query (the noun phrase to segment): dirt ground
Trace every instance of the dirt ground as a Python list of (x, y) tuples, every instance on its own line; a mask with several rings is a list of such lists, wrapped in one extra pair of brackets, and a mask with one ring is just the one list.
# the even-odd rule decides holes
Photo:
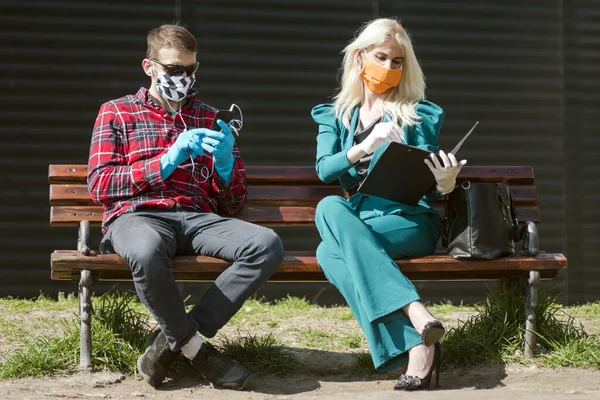
[(482, 400), (493, 399), (586, 399), (600, 399), (600, 371), (565, 368), (555, 369), (510, 365), (481, 367), (465, 370), (442, 371), (440, 382), (441, 388), (437, 390), (409, 393), (392, 391), (394, 380), (365, 380), (349, 379), (343, 376), (330, 376), (324, 379), (307, 376), (296, 376), (285, 378), (267, 376), (252, 378), (248, 390), (241, 392), (213, 389), (206, 382), (189, 378), (165, 383), (160, 390), (153, 389), (143, 381), (113, 373), (80, 373), (66, 377), (35, 379), (24, 379), (0, 381), (0, 399), (49, 399), (53, 398), (76, 399), (194, 399), (208, 398), (218, 400), (257, 399), (395, 399), (402, 398), (439, 400), (448, 399)]
[[(216, 400), (261, 399), (395, 399), (402, 398), (434, 400), (457, 399), (463, 400), (520, 399), (544, 400), (549, 399), (600, 399), (600, 370), (567, 368), (555, 369), (517, 364), (478, 367), (469, 369), (443, 370), (440, 379), (440, 389), (409, 393), (392, 391), (397, 375), (391, 375), (388, 380), (381, 375), (364, 379), (342, 375), (355, 361), (356, 352), (368, 351), (364, 339), (357, 348), (339, 350), (332, 342), (330, 348), (320, 343), (322, 350), (310, 348), (301, 342), (295, 328), (308, 326), (327, 333), (359, 331), (355, 319), (325, 316), (323, 310), (311, 309), (291, 318), (279, 318), (275, 325), (249, 314), (230, 326), (224, 327), (224, 333), (235, 338), (240, 328), (243, 334), (259, 334), (274, 333), (303, 365), (313, 367), (321, 372), (318, 376), (294, 375), (283, 378), (270, 375), (257, 375), (252, 378), (246, 391), (237, 392), (212, 388), (206, 381), (188, 374), (167, 382), (157, 391), (140, 379), (118, 373), (96, 372), (57, 377), (17, 379), (0, 381), (0, 399), (169, 399), (179, 400), (211, 398)], [(72, 316), (74, 310), (60, 311), (36, 311), (28, 313), (28, 319), (22, 319), (22, 314), (9, 311), (0, 312), (0, 322), (9, 327), (13, 324), (24, 332), (51, 333), (46, 319)], [(453, 327), (473, 312), (448, 312), (442, 318), (447, 327)], [(10, 340), (0, 341), (0, 359), (17, 345)], [(600, 334), (597, 322), (582, 320), (589, 333)], [(21, 327), (22, 321), (28, 321), (31, 326)], [(36, 322), (34, 316), (46, 318)]]

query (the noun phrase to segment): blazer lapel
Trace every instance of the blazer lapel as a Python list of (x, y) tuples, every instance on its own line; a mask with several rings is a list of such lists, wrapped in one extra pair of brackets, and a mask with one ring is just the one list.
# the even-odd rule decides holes
[(347, 151), (349, 149), (354, 145), (354, 136), (358, 123), (358, 111), (359, 107), (357, 105), (353, 113), (350, 123), (350, 129), (346, 132), (347, 136), (345, 138), (344, 143), (343, 150)]
[[(369, 165), (367, 174), (368, 173), (369, 174), (376, 163), (385, 150), (389, 145), (389, 142), (388, 144), (380, 146), (374, 152)], [(386, 122), (389, 116), (385, 115), (384, 116), (381, 122)]]
[[(350, 125), (350, 129), (347, 131), (347, 135), (344, 142), (343, 151), (348, 151), (354, 144), (354, 135), (358, 124), (359, 108), (360, 107), (356, 106), (353, 113)], [(358, 174), (355, 167), (351, 167), (348, 172), (353, 178), (358, 178)]]

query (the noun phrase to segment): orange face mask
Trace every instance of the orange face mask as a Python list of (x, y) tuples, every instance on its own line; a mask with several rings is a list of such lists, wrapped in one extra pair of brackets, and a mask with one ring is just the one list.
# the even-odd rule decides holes
[(380, 64), (365, 57), (363, 63), (363, 65), (359, 74), (368, 88), (374, 93), (381, 94), (394, 87), (398, 86), (402, 76), (402, 69), (389, 69), (380, 65)]

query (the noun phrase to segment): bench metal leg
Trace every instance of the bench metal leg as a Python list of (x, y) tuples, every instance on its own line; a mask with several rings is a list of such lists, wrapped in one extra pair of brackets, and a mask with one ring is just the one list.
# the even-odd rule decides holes
[(80, 253), (87, 256), (90, 255), (91, 247), (90, 225), (88, 220), (82, 220), (80, 222), (78, 236), (77, 248)]
[(92, 275), (90, 270), (82, 270), (79, 286), (80, 310), (80, 369), (87, 370), (91, 370), (92, 364), (92, 359), (91, 352), (92, 348), (91, 327), (91, 295)]
[[(92, 366), (92, 358), (91, 353), (92, 349), (91, 326), (91, 286), (93, 282), (92, 274), (90, 270), (82, 270), (79, 283), (80, 315), (80, 369), (85, 370), (91, 370)], [(77, 246), (78, 251), (85, 256), (90, 256), (91, 246), (90, 225), (88, 220), (81, 220), (79, 226)]]
[(530, 271), (526, 293), (525, 311), (526, 317), (524, 353), (526, 358), (532, 358), (535, 352), (537, 340), (536, 331), (537, 329), (536, 324), (535, 309), (537, 305), (537, 291), (541, 281), (539, 271)]

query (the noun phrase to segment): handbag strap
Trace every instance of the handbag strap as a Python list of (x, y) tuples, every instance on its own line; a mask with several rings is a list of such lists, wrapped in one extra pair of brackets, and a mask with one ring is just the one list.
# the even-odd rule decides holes
[[(444, 225), (442, 235), (442, 245), (446, 248), (449, 244), (449, 240), (454, 224), (456, 220), (455, 216), (459, 213), (456, 208), (456, 202), (452, 200), (454, 191), (446, 196), (445, 207)], [(470, 186), (470, 182), (466, 181), (468, 187), (462, 186), (462, 188), (466, 190)]]
[[(514, 203), (509, 187), (503, 183), (496, 183), (496, 198), (501, 206), (502, 212), (505, 218), (510, 221), (512, 228), (513, 240), (518, 240), (518, 220), (516, 214)], [(508, 212), (511, 215), (507, 215)]]
[(513, 229), (514, 240), (517, 241), (519, 240), (518, 229), (518, 219), (516, 215), (516, 212), (514, 203), (510, 190), (508, 191), (509, 197), (510, 207), (512, 219)]

